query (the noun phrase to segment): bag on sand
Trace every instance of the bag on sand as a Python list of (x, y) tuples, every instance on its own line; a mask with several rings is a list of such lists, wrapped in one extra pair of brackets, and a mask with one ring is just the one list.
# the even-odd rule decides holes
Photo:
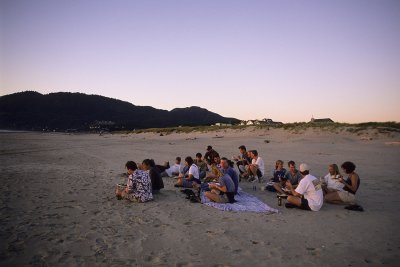
[(355, 204), (353, 205), (351, 205), (345, 206), (345, 209), (356, 211), (358, 211), (363, 212), (364, 210), (362, 207), (362, 206)]

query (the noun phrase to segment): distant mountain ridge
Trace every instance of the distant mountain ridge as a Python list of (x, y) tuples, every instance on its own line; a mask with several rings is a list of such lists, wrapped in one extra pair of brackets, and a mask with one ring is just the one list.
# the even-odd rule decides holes
[(113, 130), (122, 129), (161, 128), (167, 127), (211, 125), (217, 123), (230, 123), (234, 124), (240, 121), (234, 118), (227, 118), (199, 107), (194, 106), (186, 108), (177, 108), (170, 111), (155, 108), (148, 106), (137, 106), (128, 102), (97, 95), (88, 95), (81, 93), (70, 93), (66, 92), (45, 94), (46, 95), (33, 91), (25, 91), (0, 97), (0, 129), (29, 130), (60, 130), (75, 129), (84, 131), (96, 128), (105, 128)]

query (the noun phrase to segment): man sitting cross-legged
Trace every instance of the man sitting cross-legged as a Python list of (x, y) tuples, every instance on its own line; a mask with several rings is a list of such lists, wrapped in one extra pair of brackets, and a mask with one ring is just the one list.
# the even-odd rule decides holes
[(234, 198), (235, 192), (235, 185), (233, 181), (229, 175), (227, 174), (223, 174), (222, 171), (218, 170), (217, 176), (218, 180), (218, 183), (209, 183), (208, 185), (210, 190), (212, 191), (208, 191), (204, 192), (204, 196), (211, 200), (212, 201), (219, 203), (233, 203), (235, 202)]

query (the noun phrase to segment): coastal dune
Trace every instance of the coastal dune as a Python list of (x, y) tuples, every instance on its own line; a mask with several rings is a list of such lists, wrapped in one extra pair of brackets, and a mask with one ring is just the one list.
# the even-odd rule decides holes
[[(368, 130), (360, 134), (312, 129), (296, 132), (279, 129), (265, 129), (247, 128), (205, 132), (175, 133), (161, 136), (157, 133), (115, 134), (11, 133), (0, 133), (1, 190), (0, 199), (0, 247), (0, 266), (34, 265), (39, 266), (103, 265), (108, 266), (134, 265), (149, 266), (278, 266), (284, 265), (331, 266), (397, 265), (397, 257), (400, 253), (400, 235), (397, 230), (400, 222), (399, 183), (400, 133), (380, 133), (374, 130)], [(229, 158), (238, 154), (238, 145), (245, 145), (249, 149), (257, 149), (266, 164), (266, 174), (270, 173), (277, 159), (299, 163), (306, 162), (311, 166), (311, 173), (318, 177), (326, 174), (328, 164), (352, 160), (361, 179), (361, 185), (356, 197), (364, 212), (349, 211), (340, 205), (325, 204), (319, 212), (310, 212), (279, 207), (275, 194), (259, 190), (263, 184), (256, 183), (257, 190), (253, 190), (254, 183), (240, 182), (240, 188), (256, 196), (271, 207), (280, 210), (278, 214), (221, 211), (204, 205), (191, 203), (174, 186), (174, 178), (164, 178), (165, 187), (152, 202), (138, 204), (117, 200), (114, 194), (115, 184), (124, 182), (125, 163), (129, 160), (140, 162), (146, 158), (152, 158), (161, 165), (165, 161), (173, 162), (175, 157), (204, 153), (207, 145), (212, 145), (221, 155)]]

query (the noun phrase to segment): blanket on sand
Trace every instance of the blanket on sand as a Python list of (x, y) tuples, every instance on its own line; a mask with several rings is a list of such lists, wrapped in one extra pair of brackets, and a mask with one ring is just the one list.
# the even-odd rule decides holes
[(266, 204), (261, 201), (256, 197), (252, 195), (241, 190), (240, 189), (238, 193), (235, 197), (236, 203), (216, 203), (211, 201), (207, 198), (201, 192), (201, 203), (206, 205), (212, 207), (225, 211), (244, 211), (257, 212), (261, 213), (262, 212), (271, 214), (272, 213), (278, 213), (278, 210), (270, 207)]

